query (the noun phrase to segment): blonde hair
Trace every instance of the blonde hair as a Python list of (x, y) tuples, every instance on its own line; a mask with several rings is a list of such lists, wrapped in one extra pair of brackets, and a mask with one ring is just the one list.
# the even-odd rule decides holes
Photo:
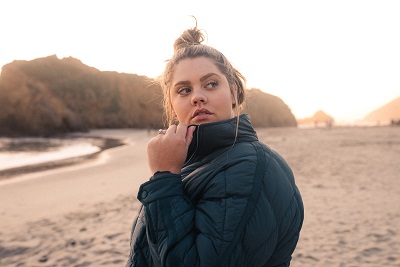
[(165, 123), (167, 127), (178, 122), (173, 109), (170, 96), (171, 85), (176, 65), (182, 60), (190, 58), (191, 59), (201, 57), (205, 57), (211, 59), (219, 70), (225, 75), (229, 84), (232, 95), (235, 96), (235, 103), (232, 107), (237, 117), (239, 117), (245, 98), (245, 84), (246, 80), (244, 76), (235, 68), (232, 65), (222, 53), (210, 46), (202, 44), (205, 39), (203, 33), (197, 27), (197, 22), (194, 28), (185, 30), (178, 39), (177, 38), (174, 44), (174, 54), (171, 59), (168, 60), (164, 71), (158, 79), (163, 90), (164, 100), (163, 102), (165, 111)]

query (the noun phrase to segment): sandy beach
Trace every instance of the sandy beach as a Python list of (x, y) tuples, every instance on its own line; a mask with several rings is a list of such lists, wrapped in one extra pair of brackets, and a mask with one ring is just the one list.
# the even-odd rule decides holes
[[(305, 221), (300, 241), (293, 257), (291, 266), (338, 266), (342, 267), (359, 266), (400, 266), (400, 179), (400, 127), (359, 127), (355, 128), (319, 128), (315, 129), (281, 128), (258, 129), (259, 138), (280, 153), (292, 167), (302, 194), (305, 206)], [(145, 130), (97, 130), (86, 134), (126, 140), (128, 144), (103, 151), (95, 158), (69, 166), (37, 172), (17, 175), (0, 181), (0, 266), (34, 267), (39, 266), (124, 266), (129, 253), (129, 240), (132, 223), (139, 207), (136, 195), (139, 185), (150, 178), (145, 152), (147, 143), (155, 132), (149, 133)]]

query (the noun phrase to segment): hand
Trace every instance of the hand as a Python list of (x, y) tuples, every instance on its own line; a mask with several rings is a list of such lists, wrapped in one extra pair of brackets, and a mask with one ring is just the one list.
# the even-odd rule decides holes
[(147, 152), (148, 162), (151, 172), (154, 173), (158, 171), (170, 171), (171, 173), (180, 174), (183, 165), (186, 159), (189, 146), (193, 138), (194, 126), (187, 128), (186, 124), (181, 123), (177, 126), (172, 124), (166, 131), (165, 134), (159, 134), (150, 140), (147, 146)]

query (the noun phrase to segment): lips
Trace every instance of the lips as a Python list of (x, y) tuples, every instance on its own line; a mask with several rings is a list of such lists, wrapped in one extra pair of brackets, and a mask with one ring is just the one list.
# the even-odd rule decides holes
[(201, 115), (211, 115), (212, 113), (208, 110), (204, 108), (200, 109), (197, 109), (194, 113), (192, 117), (193, 118), (194, 118)]

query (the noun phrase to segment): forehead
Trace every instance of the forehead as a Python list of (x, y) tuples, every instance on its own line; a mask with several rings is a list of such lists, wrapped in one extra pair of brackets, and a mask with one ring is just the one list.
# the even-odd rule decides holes
[(181, 60), (176, 66), (173, 79), (173, 83), (186, 80), (190, 80), (194, 79), (195, 80), (201, 78), (201, 77), (210, 73), (215, 73), (223, 77), (225, 77), (218, 68), (212, 59), (205, 57), (199, 57), (197, 58), (190, 58)]

